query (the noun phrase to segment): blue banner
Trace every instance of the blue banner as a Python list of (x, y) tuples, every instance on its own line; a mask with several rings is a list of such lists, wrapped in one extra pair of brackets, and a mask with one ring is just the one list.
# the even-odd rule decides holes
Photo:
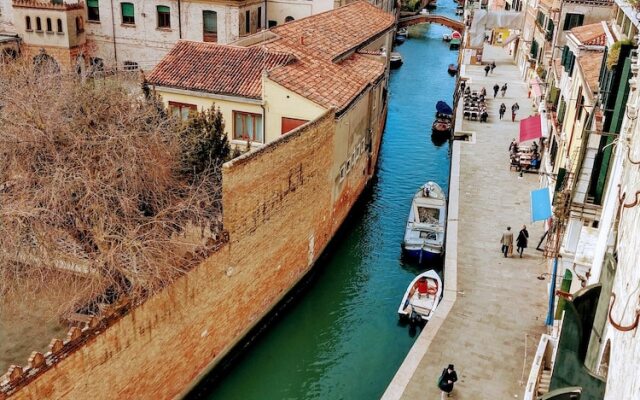
[(549, 189), (547, 187), (537, 190), (531, 191), (531, 216), (532, 222), (541, 221), (547, 220), (552, 215), (550, 198), (549, 193)]

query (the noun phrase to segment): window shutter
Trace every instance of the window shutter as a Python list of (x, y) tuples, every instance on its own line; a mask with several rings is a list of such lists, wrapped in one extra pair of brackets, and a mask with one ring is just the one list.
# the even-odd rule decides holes
[(87, 0), (87, 6), (92, 8), (96, 8), (99, 7), (99, 3), (98, 0)]
[(170, 8), (166, 6), (157, 6), (157, 11), (160, 13), (170, 13)]
[(561, 60), (561, 64), (564, 68), (566, 66), (567, 58), (567, 57), (569, 53), (569, 48), (566, 44), (563, 48), (562, 53)]
[(217, 13), (214, 11), (203, 11), (204, 32), (208, 32), (213, 33), (217, 32)]
[(575, 56), (572, 52), (571, 55), (569, 66), (569, 72), (568, 70), (569, 76), (572, 76), (573, 71), (576, 57)]
[(134, 5), (131, 3), (123, 3), (121, 4), (122, 12), (122, 16), (127, 17), (134, 17)]

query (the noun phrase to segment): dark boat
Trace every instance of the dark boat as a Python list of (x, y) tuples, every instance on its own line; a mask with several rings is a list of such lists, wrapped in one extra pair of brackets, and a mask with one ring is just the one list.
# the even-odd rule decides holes
[(392, 52), (390, 56), (390, 67), (396, 69), (394, 68), (398, 68), (403, 64), (403, 60), (401, 54), (396, 52)]
[(448, 69), (448, 73), (453, 76), (457, 74), (458, 72), (458, 66), (455, 64), (449, 64)]
[(396, 35), (395, 38), (395, 43), (397, 44), (401, 44), (405, 42), (407, 38), (406, 36), (400, 35)]
[(448, 136), (451, 134), (452, 126), (452, 117), (453, 111), (450, 106), (443, 101), (439, 101), (436, 105), (436, 112), (435, 119), (432, 125), (432, 135), (444, 136)]
[(461, 40), (459, 39), (455, 39), (455, 38), (450, 41), (450, 50), (457, 50), (460, 48)]

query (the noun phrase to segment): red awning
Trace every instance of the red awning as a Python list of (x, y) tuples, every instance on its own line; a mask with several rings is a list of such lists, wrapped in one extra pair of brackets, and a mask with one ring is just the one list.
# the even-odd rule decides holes
[(520, 120), (520, 128), (519, 141), (523, 142), (540, 138), (542, 136), (541, 121), (541, 117), (540, 114)]

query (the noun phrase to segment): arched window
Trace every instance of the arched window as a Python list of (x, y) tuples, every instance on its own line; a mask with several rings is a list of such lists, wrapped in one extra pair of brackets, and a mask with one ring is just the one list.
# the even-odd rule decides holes
[(27, 32), (32, 30), (31, 19), (29, 16), (26, 16), (25, 19), (25, 24)]
[(59, 33), (63, 33), (63, 28), (62, 21), (61, 19), (57, 19), (57, 32)]
[(84, 32), (83, 23), (83, 21), (81, 17), (76, 17), (75, 21), (76, 25), (76, 33), (79, 34), (83, 32)]
[(287, 16), (285, 19), (285, 23), (290, 22), (296, 20), (291, 16)]
[(41, 18), (40, 17), (36, 17), (36, 31), (42, 31), (42, 29)]
[(51, 18), (47, 18), (46, 20), (46, 24), (47, 32), (51, 33), (52, 32), (53, 32), (52, 26), (52, 22)]

